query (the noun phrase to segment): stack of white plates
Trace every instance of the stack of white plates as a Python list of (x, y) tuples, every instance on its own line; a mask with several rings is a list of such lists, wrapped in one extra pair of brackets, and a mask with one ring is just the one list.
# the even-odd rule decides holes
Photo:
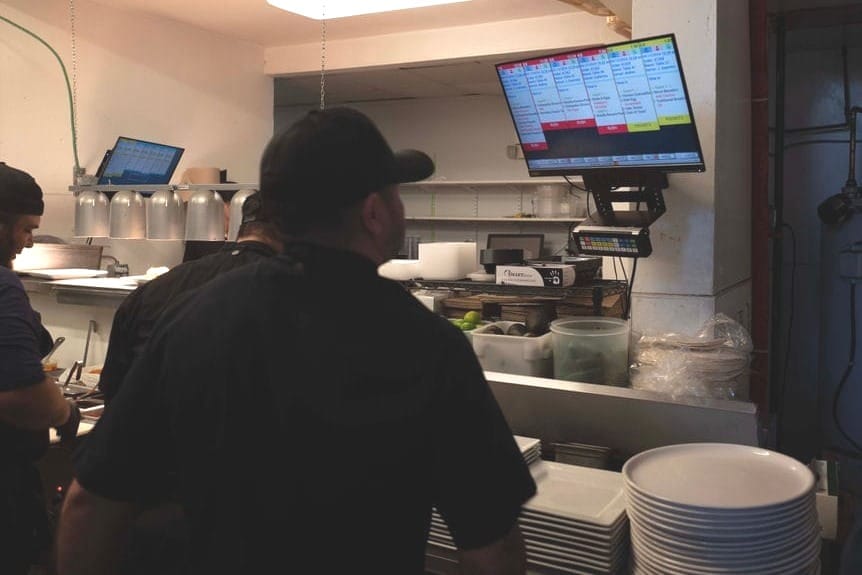
[(732, 444), (697, 443), (662, 447), (642, 452), (627, 461), (622, 470), (630, 524), (633, 574), (668, 575), (751, 573), (761, 575), (796, 574), (806, 575), (819, 573), (820, 531), (815, 503), (815, 481), (811, 470), (794, 459), (766, 449)]
[[(591, 468), (541, 461), (530, 467), (537, 484), (537, 495), (525, 504), (519, 523), (526, 545), (528, 566), (531, 573), (566, 574), (608, 574), (625, 573), (629, 543), (623, 483), (620, 473)], [(432, 517), (428, 544), (453, 553), (455, 547), (445, 522), (435, 511)]]
[(514, 438), (520, 450), (527, 465), (531, 465), (541, 459), (541, 442), (539, 439), (526, 437), (515, 435)]

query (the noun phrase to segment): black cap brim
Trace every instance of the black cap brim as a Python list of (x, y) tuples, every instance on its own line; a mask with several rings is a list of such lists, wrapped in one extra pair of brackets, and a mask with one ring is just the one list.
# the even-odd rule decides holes
[(395, 175), (396, 183), (405, 183), (421, 181), (431, 176), (435, 170), (435, 165), (432, 159), (426, 153), (412, 149), (407, 149), (398, 151), (394, 153), (395, 167)]

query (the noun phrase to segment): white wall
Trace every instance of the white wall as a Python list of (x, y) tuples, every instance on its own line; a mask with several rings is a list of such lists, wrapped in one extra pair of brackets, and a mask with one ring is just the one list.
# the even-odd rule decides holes
[[(77, 69), (78, 150), (80, 164), (93, 174), (106, 150), (122, 135), (185, 147), (185, 151), (174, 178), (176, 182), (185, 167), (204, 165), (225, 168), (233, 181), (256, 181), (259, 155), (272, 132), (272, 80), (263, 73), (263, 48), (170, 21), (118, 10), (84, 0), (75, 1)], [(50, 52), (33, 38), (0, 21), (0, 159), (32, 173), (46, 193), (46, 211), (41, 232), (71, 238), (73, 227), (73, 196), (67, 189), (72, 182), (73, 159), (68, 101), (60, 67)], [(61, 0), (7, 0), (0, 3), (0, 13), (42, 37), (61, 55), (72, 80), (73, 68), (69, 3)], [(133, 242), (111, 242), (116, 255), (131, 264), (134, 272), (143, 271), (157, 259), (167, 266), (177, 262), (160, 258), (178, 258), (182, 251), (176, 243)]]
[[(167, 143), (186, 148), (174, 182), (185, 167), (202, 165), (223, 167), (232, 181), (256, 181), (260, 154), (272, 132), (272, 79), (263, 74), (263, 48), (173, 22), (118, 10), (84, 0), (75, 0), (77, 44), (78, 146), (80, 164), (93, 174), (105, 151), (121, 135)], [(71, 239), (73, 228), (73, 194), (67, 190), (72, 183), (73, 164), (68, 101), (59, 64), (47, 49), (31, 37), (0, 20), (0, 160), (32, 173), (45, 191), (46, 209), (40, 232)], [(52, 334), (69, 339), (56, 356), (62, 367), (81, 357), (88, 319), (96, 319), (101, 328), (91, 349), (93, 363), (101, 362), (109, 333), (111, 309), (58, 304), (40, 295), (32, 300)], [(7, 0), (0, 3), (0, 14), (38, 34), (59, 53), (72, 77), (71, 30), (68, 2), (61, 0)], [(182, 252), (181, 242), (149, 242), (142, 240), (114, 241), (105, 250), (131, 265), (132, 273), (143, 273), (148, 266), (177, 264)]]
[(707, 170), (700, 174), (674, 174), (669, 177), (670, 187), (663, 192), (668, 210), (650, 229), (654, 252), (650, 257), (639, 262), (633, 299), (633, 327), (638, 330), (691, 332), (718, 310), (747, 321), (749, 311), (750, 245), (749, 74), (747, 1), (739, 0), (715, 0), (692, 2), (685, 0), (633, 0), (633, 37), (643, 37), (671, 32), (676, 34)]

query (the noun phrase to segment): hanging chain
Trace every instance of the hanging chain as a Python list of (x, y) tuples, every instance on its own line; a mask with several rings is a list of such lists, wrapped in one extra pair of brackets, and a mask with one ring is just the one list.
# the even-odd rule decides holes
[[(76, 25), (75, 4), (74, 0), (69, 0), (69, 10), (71, 31), (72, 87), (73, 131), (73, 136), (77, 141), (78, 126), (77, 101), (77, 56), (76, 33)], [(72, 142), (75, 146), (78, 141)]]
[(325, 110), (325, 75), (326, 53), (326, 26), (325, 3), (321, 2), (321, 9), (322, 22), (321, 33), (321, 62), (320, 85), (320, 110)]

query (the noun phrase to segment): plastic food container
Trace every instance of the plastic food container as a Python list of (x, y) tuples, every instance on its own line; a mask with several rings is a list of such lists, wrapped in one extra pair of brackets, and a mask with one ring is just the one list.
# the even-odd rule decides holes
[(540, 336), (532, 337), (504, 335), (485, 333), (490, 325), (495, 325), (505, 332), (515, 321), (498, 321), (479, 327), (472, 331), (471, 341), (475, 352), (484, 370), (523, 375), (552, 378), (554, 365), (553, 356), (552, 334), (550, 332)]
[(628, 322), (616, 318), (587, 316), (583, 317), (558, 319), (551, 322), (550, 326), (553, 342), (554, 376), (557, 379), (589, 383), (622, 386), (628, 386), (628, 355), (630, 328)]
[(406, 281), (414, 278), (421, 277), (421, 270), (419, 260), (393, 259), (381, 264), (378, 268), (378, 274), (383, 277), (398, 281)]
[(430, 242), (418, 244), (418, 254), (422, 277), (428, 280), (456, 280), (463, 279), (477, 268), (477, 251), (475, 242)]

